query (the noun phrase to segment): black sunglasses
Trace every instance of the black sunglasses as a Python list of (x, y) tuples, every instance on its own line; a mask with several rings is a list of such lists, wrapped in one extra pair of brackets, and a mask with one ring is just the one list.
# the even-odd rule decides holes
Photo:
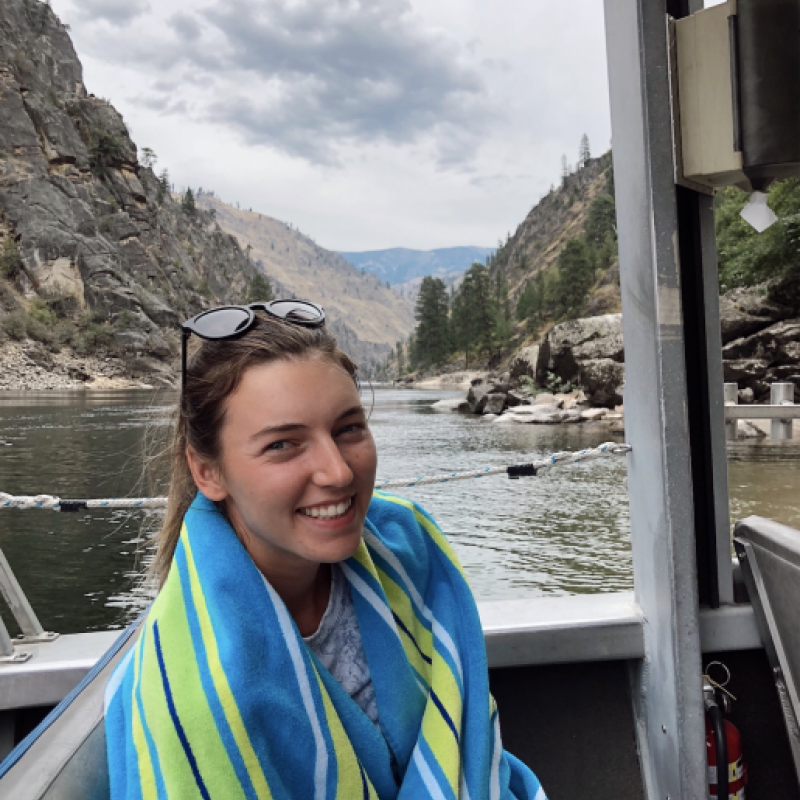
[(222, 306), (205, 311), (187, 320), (181, 325), (182, 337), (182, 389), (185, 389), (187, 366), (187, 342), (192, 333), (205, 340), (222, 340), (236, 338), (246, 333), (256, 322), (256, 311), (262, 311), (283, 321), (311, 328), (323, 327), (325, 323), (325, 314), (322, 307), (309, 301), (297, 300), (275, 300), (267, 302), (257, 302), (246, 305), (236, 305)]

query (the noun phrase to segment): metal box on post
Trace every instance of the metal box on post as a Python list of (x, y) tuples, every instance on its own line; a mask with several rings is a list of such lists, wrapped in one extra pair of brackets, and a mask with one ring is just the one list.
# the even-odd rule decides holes
[(735, 185), (751, 190), (764, 191), (772, 180), (800, 175), (800, 0), (729, 0), (675, 22), (675, 39), (680, 147), (679, 176), (689, 182), (712, 188)]

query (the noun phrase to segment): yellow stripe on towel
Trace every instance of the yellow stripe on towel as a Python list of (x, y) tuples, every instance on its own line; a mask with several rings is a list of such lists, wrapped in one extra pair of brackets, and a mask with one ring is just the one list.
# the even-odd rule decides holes
[(258, 797), (264, 800), (271, 800), (272, 794), (246, 729), (244, 722), (221, 663), (215, 635), (192, 553), (189, 533), (184, 524), (182, 536), (188, 568), (192, 597), (199, 622), (209, 667), (216, 692), (252, 783)]
[[(186, 609), (187, 598), (176, 570), (168, 581), (171, 598), (159, 611), (157, 623), (169, 632), (169, 636), (161, 638), (161, 650), (175, 710), (210, 796), (227, 800), (245, 800), (244, 793), (211, 709), (206, 698)], [(179, 783), (166, 787), (168, 792), (196, 785), (194, 776), (177, 733), (173, 733), (168, 753), (159, 753), (161, 764), (170, 764), (163, 777), (172, 779), (176, 774), (176, 761), (185, 769)], [(163, 725), (175, 731), (163, 691), (157, 691), (158, 702), (155, 707), (160, 715), (152, 721), (154, 725)], [(146, 685), (159, 686), (162, 681), (155, 651), (149, 661), (160, 673), (150, 675)]]
[(139, 770), (140, 788), (143, 800), (157, 800), (157, 790), (154, 771), (148, 747), (144, 728), (145, 724), (141, 717), (137, 700), (137, 693), (139, 689), (142, 653), (146, 640), (146, 636), (142, 636), (136, 647), (134, 657), (134, 682), (132, 702), (132, 713), (133, 741), (137, 755)]
[[(354, 749), (334, 708), (332, 702), (315, 666), (314, 672), (322, 699), (324, 710), (336, 757), (337, 776), (336, 799), (341, 800), (349, 800), (363, 797), (363, 786), (360, 767)], [(380, 800), (368, 777), (364, 771), (364, 777), (368, 786), (368, 800)]]

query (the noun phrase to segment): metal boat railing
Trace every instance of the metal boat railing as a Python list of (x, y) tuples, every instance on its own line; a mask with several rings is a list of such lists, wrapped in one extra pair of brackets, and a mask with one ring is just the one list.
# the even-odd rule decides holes
[(724, 383), (725, 431), (727, 441), (735, 441), (739, 439), (739, 420), (771, 420), (770, 438), (774, 440), (791, 440), (793, 436), (793, 420), (800, 419), (800, 405), (793, 402), (795, 387), (793, 383), (773, 383), (770, 387), (770, 405), (738, 405), (738, 387), (736, 383)]
[(59, 635), (58, 633), (45, 631), (17, 580), (2, 550), (0, 550), (0, 591), (22, 633), (13, 641), (1, 617), (0, 620), (0, 665), (7, 663), (21, 663), (30, 659), (30, 653), (14, 646), (54, 641)]

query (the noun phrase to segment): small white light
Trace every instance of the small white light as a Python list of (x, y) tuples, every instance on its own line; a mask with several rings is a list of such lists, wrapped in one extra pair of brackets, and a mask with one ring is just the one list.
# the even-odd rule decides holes
[(768, 198), (766, 193), (758, 191), (753, 191), (749, 200), (741, 212), (741, 217), (760, 233), (768, 228), (775, 223), (778, 219), (774, 212), (769, 207), (767, 203)]

